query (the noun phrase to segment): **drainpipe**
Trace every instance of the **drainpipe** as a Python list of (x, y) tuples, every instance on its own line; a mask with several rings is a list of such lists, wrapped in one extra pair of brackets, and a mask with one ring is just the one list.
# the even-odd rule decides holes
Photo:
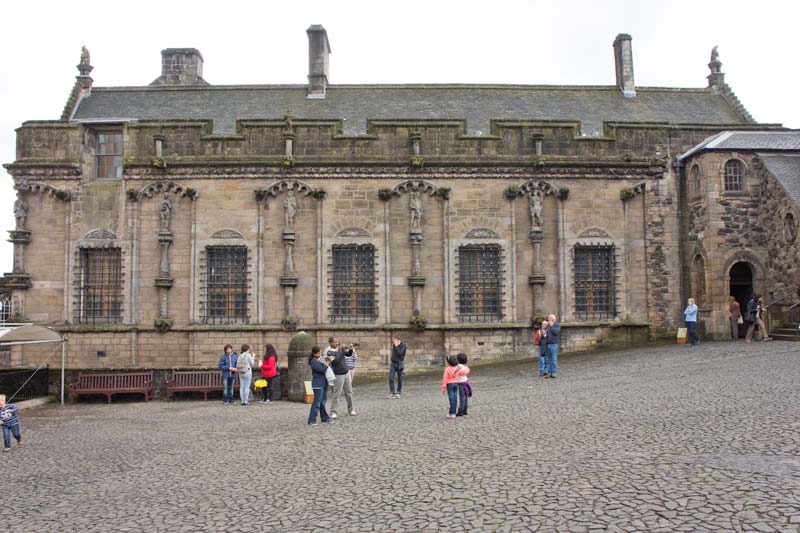
[(677, 217), (678, 221), (679, 257), (679, 276), (680, 308), (682, 308), (688, 297), (686, 293), (685, 272), (685, 230), (687, 226), (685, 204), (685, 189), (684, 184), (685, 180), (686, 168), (685, 164), (681, 159), (676, 159), (673, 166), (677, 176), (677, 181), (676, 185), (677, 193)]

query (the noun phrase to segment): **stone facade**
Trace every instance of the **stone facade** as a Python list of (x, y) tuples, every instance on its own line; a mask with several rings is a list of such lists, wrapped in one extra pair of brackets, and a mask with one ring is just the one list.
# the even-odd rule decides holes
[[(572, 351), (672, 334), (680, 322), (685, 248), (694, 243), (709, 272), (719, 273), (732, 252), (766, 247), (764, 232), (751, 228), (733, 243), (726, 241), (756, 200), (751, 196), (721, 198), (712, 181), (707, 181), (706, 202), (688, 202), (689, 238), (682, 233), (681, 169), (672, 162), (732, 121), (744, 130), (756, 127), (728, 88), (719, 95), (713, 89), (664, 92), (663, 99), (707, 99), (713, 108), (707, 121), (658, 123), (644, 113), (639, 121), (604, 119), (597, 105), (603, 132), (588, 136), (573, 115), (538, 120), (491, 117), (489, 133), (472, 131), (462, 115), (430, 118), (367, 117), (365, 133), (351, 134), (343, 116), (331, 120), (318, 102), (336, 103), (349, 89), (327, 85), (328, 59), (312, 62), (318, 70), (300, 115), (236, 118), (234, 132), (217, 132), (215, 123), (165, 109), (162, 117), (120, 121), (95, 117), (97, 101), (129, 97), (110, 89), (92, 89), (88, 63), (81, 70), (68, 116), (59, 121), (27, 122), (17, 130), (17, 161), (6, 165), (27, 208), (25, 224), (10, 233), (18, 242), (15, 270), (3, 280), (13, 285), (15, 313), (35, 322), (58, 326), (69, 337), (69, 368), (160, 368), (214, 365), (224, 343), (273, 344), (283, 353), (295, 328), (307, 330), (322, 344), (331, 333), (359, 344), (361, 369), (377, 373), (387, 366), (391, 333), (399, 331), (407, 341), (411, 368), (439, 364), (445, 355), (465, 350), (478, 360), (532, 355), (531, 322), (550, 312), (557, 314), (565, 327), (563, 347)], [(341, 324), (334, 315), (333, 251), (344, 244), (371, 249), (374, 309), (369, 320)], [(92, 249), (119, 250), (121, 307), (115, 324), (83, 324), (81, 253)], [(472, 245), (498, 250), (499, 310), (493, 318), (467, 322), (460, 312), (461, 252)], [(243, 316), (222, 326), (209, 319), (209, 251), (216, 247), (234, 247), (244, 254)], [(585, 312), (576, 298), (576, 250), (586, 246), (610, 249), (609, 307), (601, 318)], [(202, 78), (202, 56), (194, 49), (165, 49), (162, 76), (144, 94), (191, 98), (199, 90), (213, 91)], [(637, 99), (660, 98), (659, 91), (633, 87), (630, 36), (625, 36), (621, 86), (587, 93), (589, 97), (611, 99), (623, 114), (639, 105)], [(110, 131), (122, 135), (121, 177), (99, 180), (98, 138)], [(16, 349), (11, 361), (17, 365), (35, 364), (47, 356), (43, 348)], [(774, 203), (786, 201), (754, 177), (748, 188)], [(731, 248), (726, 258), (709, 255), (708, 233), (721, 236), (714, 248)], [(468, 100), (491, 89), (442, 87)], [(317, 45), (314, 53), (330, 53), (324, 29), (313, 27)], [(704, 154), (696, 159), (705, 172), (718, 172), (720, 161)], [(709, 302), (723, 295), (708, 274)], [(240, 88), (213, 92), (236, 98)], [(571, 89), (545, 93), (567, 99)], [(789, 265), (790, 257), (778, 254), (774, 260)], [(744, 157), (751, 174), (756, 163)]]

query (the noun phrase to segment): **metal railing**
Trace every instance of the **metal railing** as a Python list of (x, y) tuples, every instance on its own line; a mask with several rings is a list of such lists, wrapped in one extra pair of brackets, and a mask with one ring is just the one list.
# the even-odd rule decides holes
[(7, 402), (12, 403), (49, 395), (49, 365), (38, 370), (33, 369), (17, 370), (6, 370), (0, 371), (0, 394), (4, 394), (7, 398)]

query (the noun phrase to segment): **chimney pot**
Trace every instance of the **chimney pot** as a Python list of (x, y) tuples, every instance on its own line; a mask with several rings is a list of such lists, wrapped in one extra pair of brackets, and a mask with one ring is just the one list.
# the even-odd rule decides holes
[(325, 98), (328, 81), (329, 67), (329, 56), (331, 52), (326, 30), (320, 25), (313, 25), (308, 28), (307, 33), (309, 41), (309, 51), (308, 98)]
[(203, 57), (199, 50), (195, 48), (169, 48), (161, 51), (162, 57), (162, 72), (160, 77), (153, 81), (150, 85), (185, 86), (209, 85), (202, 77)]
[(636, 94), (634, 79), (631, 39), (630, 34), (619, 34), (614, 41), (613, 46), (615, 59), (616, 81), (617, 86), (625, 97), (634, 98)]

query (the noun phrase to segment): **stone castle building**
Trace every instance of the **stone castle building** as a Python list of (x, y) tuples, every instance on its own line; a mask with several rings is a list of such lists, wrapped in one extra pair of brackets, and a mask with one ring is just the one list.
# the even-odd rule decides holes
[[(408, 341), (410, 367), (440, 364), (443, 355), (463, 350), (482, 359), (532, 354), (531, 324), (550, 312), (559, 315), (564, 327), (563, 350), (580, 350), (603, 344), (623, 344), (676, 333), (687, 296), (697, 297), (706, 334), (726, 334), (726, 296), (732, 292), (742, 301), (755, 289), (775, 297), (791, 290), (797, 262), (800, 133), (755, 122), (725, 82), (716, 50), (712, 52), (707, 87), (688, 89), (636, 87), (630, 35), (619, 35), (614, 42), (616, 86), (418, 85), (334, 85), (329, 83), (329, 41), (322, 26), (309, 27), (309, 72), (307, 85), (215, 86), (203, 79), (203, 57), (196, 48), (163, 49), (161, 75), (146, 87), (94, 87), (88, 50), (82, 53), (77, 80), (59, 120), (25, 122), (17, 131), (17, 161), (6, 165), (17, 190), (14, 269), (0, 283), (15, 318), (56, 326), (67, 335), (69, 368), (163, 368), (214, 364), (225, 343), (274, 344), (283, 354), (295, 329), (307, 330), (322, 344), (331, 333), (360, 344), (361, 368), (378, 372), (387, 366), (390, 334), (397, 331)], [(36, 364), (45, 352), (29, 347), (11, 352), (7, 365)]]

